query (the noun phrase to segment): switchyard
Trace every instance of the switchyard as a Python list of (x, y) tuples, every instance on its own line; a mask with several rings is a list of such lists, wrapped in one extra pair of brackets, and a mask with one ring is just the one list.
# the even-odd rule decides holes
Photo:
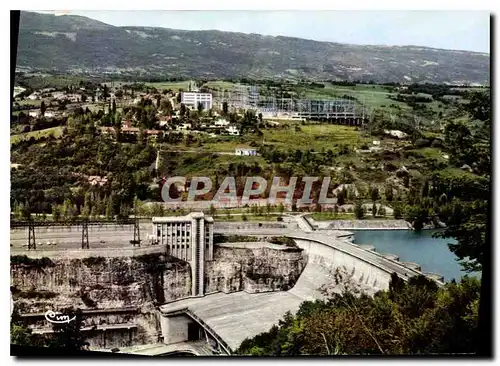
[(230, 90), (218, 88), (213, 90), (215, 104), (219, 106), (226, 102), (229, 107), (237, 109), (249, 109), (261, 114), (267, 118), (287, 119), (296, 120), (312, 120), (330, 122), (348, 125), (362, 125), (368, 117), (368, 111), (366, 106), (362, 103), (354, 99), (347, 98), (325, 99), (309, 99), (289, 97), (285, 98), (278, 96), (275, 92), (271, 92), (271, 95), (264, 95), (260, 93), (258, 86), (237, 84)]

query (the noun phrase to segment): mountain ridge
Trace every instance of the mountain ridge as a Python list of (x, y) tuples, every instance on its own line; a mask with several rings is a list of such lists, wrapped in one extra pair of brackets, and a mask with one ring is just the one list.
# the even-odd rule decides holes
[(130, 26), (118, 27), (82, 16), (68, 15), (57, 16), (30, 12), (21, 12), (17, 67), (38, 70), (54, 70), (73, 73), (104, 73), (166, 75), (200, 78), (276, 78), (326, 80), (354, 80), (384, 82), (474, 83), (489, 86), (490, 54), (463, 50), (446, 50), (423, 46), (358, 45), (302, 39), (297, 37), (261, 35), (213, 30), (180, 30), (169, 28)]

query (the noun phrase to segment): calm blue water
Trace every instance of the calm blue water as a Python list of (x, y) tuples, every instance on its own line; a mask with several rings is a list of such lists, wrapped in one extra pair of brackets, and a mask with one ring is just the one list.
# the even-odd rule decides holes
[[(378, 253), (390, 253), (399, 256), (400, 261), (408, 261), (418, 263), (422, 268), (422, 272), (434, 272), (443, 275), (445, 281), (449, 281), (454, 278), (458, 281), (466, 272), (462, 271), (454, 253), (449, 250), (447, 243), (455, 243), (454, 239), (433, 238), (432, 235), (437, 230), (426, 230), (418, 232), (407, 230), (352, 230), (355, 234), (354, 244), (369, 244), (373, 245)], [(473, 274), (476, 276), (480, 278), (480, 274)]]

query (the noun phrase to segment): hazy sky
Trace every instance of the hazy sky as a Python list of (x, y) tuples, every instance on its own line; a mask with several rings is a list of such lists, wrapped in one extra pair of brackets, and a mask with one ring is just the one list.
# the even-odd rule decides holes
[(466, 50), (489, 53), (490, 45), (490, 16), (488, 12), (480, 11), (311, 11), (134, 11), (103, 11), (71, 11), (71, 14), (83, 15), (115, 26), (152, 26), (178, 29), (201, 30), (215, 29), (225, 31), (291, 36), (322, 41), (330, 41), (343, 43), (389, 45), (415, 45), (449, 49)]

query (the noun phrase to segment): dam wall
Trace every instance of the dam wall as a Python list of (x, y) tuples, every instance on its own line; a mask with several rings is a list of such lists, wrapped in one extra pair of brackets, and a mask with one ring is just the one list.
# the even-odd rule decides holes
[(343, 281), (351, 281), (359, 288), (371, 293), (381, 290), (388, 290), (391, 273), (360, 259), (352, 255), (336, 249), (332, 247), (313, 240), (307, 240), (294, 238), (297, 246), (303, 249), (307, 253), (308, 259), (308, 266), (317, 266), (331, 273), (332, 279), (336, 276), (343, 276)]

